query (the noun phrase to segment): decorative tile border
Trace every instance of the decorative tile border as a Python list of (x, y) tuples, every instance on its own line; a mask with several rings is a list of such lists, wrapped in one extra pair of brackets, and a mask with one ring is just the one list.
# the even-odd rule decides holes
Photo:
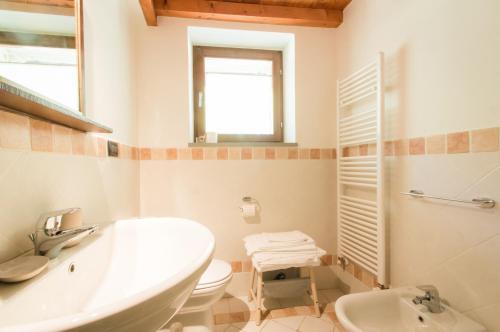
[[(107, 146), (108, 140), (95, 136), (91, 133), (86, 133), (66, 127), (15, 113), (0, 110), (0, 148), (25, 151), (42, 152), (85, 156), (103, 158), (108, 158)], [(123, 159), (138, 160), (138, 148), (123, 144), (119, 144), (119, 158)]]
[[(28, 116), (0, 110), (0, 148), (17, 150), (87, 156), (103, 158), (108, 157), (107, 145), (109, 141), (90, 133), (86, 133), (49, 122), (32, 118)], [(221, 147), (163, 148), (139, 148), (119, 143), (119, 158), (133, 160), (217, 160), (221, 161), (232, 160), (331, 160), (336, 158), (336, 149), (328, 148), (269, 147)]]
[(390, 156), (421, 155), (458, 154), (488, 152), (496, 152), (500, 151), (500, 127), (489, 128), (429, 136), (425, 137), (419, 137), (390, 141), (386, 141), (384, 147), (385, 155)]
[(150, 148), (144, 147), (140, 149), (140, 160), (152, 160), (156, 161), (160, 160), (216, 160), (220, 161), (233, 160), (241, 160), (245, 161), (250, 160), (329, 160), (336, 159), (336, 149), (332, 148), (308, 148), (286, 147), (207, 147), (177, 148)]

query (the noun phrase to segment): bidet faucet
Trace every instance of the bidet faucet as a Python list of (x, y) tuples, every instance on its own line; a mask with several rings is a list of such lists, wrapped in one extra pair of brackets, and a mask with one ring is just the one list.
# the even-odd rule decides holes
[(84, 226), (72, 229), (65, 230), (61, 230), (61, 223), (64, 216), (80, 211), (80, 208), (71, 208), (69, 209), (54, 211), (42, 214), (39, 218), (36, 227), (35, 232), (29, 235), (30, 238), (34, 245), (35, 255), (47, 256), (48, 258), (52, 259), (58, 256), (63, 247), (71, 240), (77, 238), (83, 238), (97, 231), (98, 225), (94, 225)]
[(441, 301), (438, 290), (435, 286), (429, 285), (424, 285), (420, 286), (417, 286), (417, 288), (425, 292), (425, 296), (417, 296), (413, 299), (413, 303), (417, 305), (420, 304), (426, 306), (431, 313), (439, 313), (443, 312), (443, 308), (441, 306)]

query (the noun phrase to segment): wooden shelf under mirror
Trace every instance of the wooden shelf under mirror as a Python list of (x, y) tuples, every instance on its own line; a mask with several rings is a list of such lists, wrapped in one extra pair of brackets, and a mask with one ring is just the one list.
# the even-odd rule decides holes
[[(6, 69), (0, 72), (0, 108), (22, 113), (87, 132), (111, 133), (112, 129), (85, 117), (85, 100), (83, 14), (83, 0), (59, 2), (49, 1), (38, 1), (34, 3), (18, 0), (0, 0), (1, 15), (0, 20), (5, 22), (0, 30), (0, 57), (6, 59)], [(41, 30), (32, 31), (33, 27), (30, 23), (32, 16), (41, 16), (47, 24)], [(11, 27), (9, 22), (15, 22)]]

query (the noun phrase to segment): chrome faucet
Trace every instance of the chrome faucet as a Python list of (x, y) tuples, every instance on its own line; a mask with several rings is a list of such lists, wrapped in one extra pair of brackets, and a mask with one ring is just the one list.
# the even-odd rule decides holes
[(49, 212), (41, 215), (36, 225), (35, 232), (29, 235), (30, 238), (34, 245), (35, 255), (47, 256), (48, 258), (52, 259), (58, 256), (65, 245), (72, 239), (83, 238), (93, 233), (97, 230), (98, 226), (94, 225), (84, 226), (72, 229), (65, 230), (61, 230), (61, 223), (65, 215), (69, 215), (74, 213), (80, 211), (80, 208), (71, 208), (69, 209), (61, 210)]
[(435, 286), (429, 285), (423, 285), (421, 286), (417, 286), (417, 288), (425, 292), (425, 296), (417, 296), (413, 299), (413, 303), (417, 305), (420, 304), (426, 306), (431, 313), (440, 313), (444, 311), (441, 305), (441, 301), (438, 290)]

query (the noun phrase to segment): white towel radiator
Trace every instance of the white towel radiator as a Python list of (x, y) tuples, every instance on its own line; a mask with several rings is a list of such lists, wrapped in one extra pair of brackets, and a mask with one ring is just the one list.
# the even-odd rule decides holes
[(381, 52), (375, 61), (367, 65), (344, 79), (337, 81), (337, 151), (338, 155), (337, 180), (337, 213), (338, 233), (337, 256), (344, 262), (353, 262), (375, 276), (378, 284), (387, 286), (386, 265), (386, 258), (383, 177), (384, 160), (383, 123), (384, 98), (383, 93), (383, 56)]

